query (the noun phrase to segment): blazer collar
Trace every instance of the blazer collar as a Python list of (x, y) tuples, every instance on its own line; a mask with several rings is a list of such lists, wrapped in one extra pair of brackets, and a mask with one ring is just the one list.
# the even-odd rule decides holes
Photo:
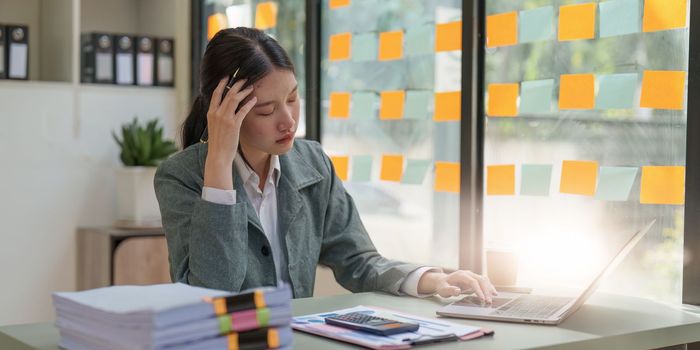
[[(280, 169), (281, 168), (278, 187), (278, 216), (280, 232), (284, 238), (291, 224), (302, 204), (299, 191), (304, 188), (312, 185), (321, 181), (324, 177), (303, 158), (296, 148), (292, 148), (289, 152), (279, 156)], [(243, 186), (243, 181), (237, 173), (235, 166), (232, 166), (233, 177), (237, 203), (246, 203), (247, 215), (250, 223), (263, 232), (262, 226), (258, 217), (249, 199)], [(201, 173), (204, 174), (204, 168), (209, 145), (198, 143)]]

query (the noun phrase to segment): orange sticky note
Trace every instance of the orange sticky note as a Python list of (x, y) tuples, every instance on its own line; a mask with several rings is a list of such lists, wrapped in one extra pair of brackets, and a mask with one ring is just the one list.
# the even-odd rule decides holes
[(388, 120), (403, 119), (404, 109), (405, 91), (382, 91), (380, 95), (380, 114), (379, 116), (381, 120)]
[(595, 104), (595, 76), (592, 74), (570, 74), (560, 76), (559, 110), (574, 109), (593, 109)]
[(398, 155), (383, 155), (382, 157), (380, 179), (386, 181), (400, 182), (402, 177), (404, 156)]
[(380, 33), (379, 40), (379, 45), (378, 60), (383, 61), (401, 59), (403, 56), (403, 31), (394, 31), (390, 32), (384, 32)]
[(264, 30), (276, 27), (277, 16), (278, 10), (278, 6), (276, 2), (270, 2), (262, 2), (257, 4), (256, 9), (255, 24), (255, 28), (262, 30)]
[(330, 158), (333, 164), (336, 173), (339, 178), (344, 181), (347, 181), (348, 177), (348, 172), (349, 156), (331, 156)]
[(434, 121), (457, 121), (461, 120), (461, 91), (455, 91), (453, 92), (447, 92), (435, 93), (435, 99)]
[(434, 190), (438, 192), (460, 193), (460, 164), (452, 162), (443, 162), (439, 161), (435, 163), (435, 177)]
[(435, 51), (438, 52), (448, 51), (461, 50), (462, 46), (462, 20), (453, 22), (436, 25), (435, 38)]
[(492, 166), (487, 166), (487, 195), (515, 195), (515, 165), (494, 165)]
[(350, 2), (350, 0), (330, 0), (329, 2), (329, 6), (331, 9), (335, 9), (343, 7), (349, 6)]
[(519, 93), (519, 84), (515, 83), (516, 84), (489, 84), (488, 91), (488, 96), (487, 115), (491, 117), (513, 117), (517, 116), (517, 100)]
[(330, 98), (329, 117), (333, 119), (346, 119), (349, 117), (349, 113), (351, 94), (346, 92), (334, 92), (330, 94)]
[(221, 30), (227, 28), (227, 19), (225, 15), (220, 13), (215, 13), (207, 17), (207, 37), (210, 41), (214, 36), (217, 33)]
[(332, 61), (346, 60), (351, 58), (351, 41), (352, 37), (351, 33), (341, 33), (330, 36), (329, 51), (329, 59)]
[(643, 71), (642, 88), (640, 102), (640, 108), (649, 108), (679, 110), (683, 110), (683, 103), (685, 86), (686, 72), (682, 71)]
[(486, 46), (490, 48), (494, 47), (514, 45), (517, 44), (518, 36), (517, 12), (510, 12), (495, 15), (487, 16), (486, 25), (486, 30), (487, 34), (486, 41)]
[(687, 0), (644, 0), (644, 10), (642, 28), (643, 32), (652, 32), (686, 27), (687, 11)]
[(558, 41), (564, 41), (590, 39), (595, 38), (595, 27), (596, 3), (586, 3), (582, 4), (570, 5), (560, 7), (559, 12)]
[(598, 167), (598, 163), (593, 161), (573, 161), (565, 160), (562, 165), (562, 169), (560, 187), (560, 192), (563, 193), (585, 195), (592, 196), (595, 194), (597, 179)]
[(684, 193), (685, 187), (685, 166), (644, 166), (642, 169), (640, 199), (640, 203), (645, 204), (664, 204), (683, 205), (685, 197)]

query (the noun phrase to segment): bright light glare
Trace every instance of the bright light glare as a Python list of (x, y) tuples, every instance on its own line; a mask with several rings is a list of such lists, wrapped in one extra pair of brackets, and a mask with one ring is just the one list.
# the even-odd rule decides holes
[(570, 287), (576, 287), (584, 285), (591, 280), (606, 262), (603, 248), (600, 241), (594, 239), (595, 236), (581, 232), (565, 234), (558, 232), (530, 236), (531, 238), (521, 242), (519, 249), (519, 284), (525, 284), (533, 286), (545, 286), (553, 284)]

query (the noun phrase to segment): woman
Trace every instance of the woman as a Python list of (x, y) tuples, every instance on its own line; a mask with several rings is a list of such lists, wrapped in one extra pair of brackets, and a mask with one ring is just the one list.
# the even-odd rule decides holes
[(334, 172), (332, 164), (317, 142), (294, 139), (299, 117), (299, 99), (293, 65), (285, 52), (275, 40), (260, 31), (248, 28), (222, 29), (208, 44), (201, 65), (201, 87), (190, 114), (183, 125), (183, 150), (161, 164), (154, 180), (168, 244), (172, 280), (184, 283), (232, 291), (266, 285), (274, 285), (280, 280), (291, 284), (294, 297), (312, 296), (317, 263), (329, 266), (340, 284), (353, 292), (374, 291), (420, 296), (438, 294), (445, 297), (472, 291), (488, 303), (495, 291), (488, 279), (466, 270), (447, 274), (440, 269), (387, 260), (378, 254), (363, 226), (352, 199)]

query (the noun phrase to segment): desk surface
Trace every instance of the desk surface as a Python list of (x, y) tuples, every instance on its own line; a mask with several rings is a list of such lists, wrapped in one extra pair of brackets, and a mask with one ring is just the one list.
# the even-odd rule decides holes
[[(457, 322), (494, 329), (495, 335), (461, 343), (456, 342), (432, 345), (429, 349), (516, 349), (529, 348), (574, 349), (630, 349), (655, 348), (700, 341), (700, 316), (648, 300), (598, 293), (559, 326), (534, 325), (455, 319), (449, 319)], [(296, 299), (292, 302), (294, 315), (317, 313), (359, 305), (376, 306), (394, 309), (429, 317), (435, 317), (435, 309), (448, 302), (437, 297), (422, 299), (399, 297), (376, 293), (361, 293), (357, 294), (317, 298)], [(59, 334), (52, 322), (0, 327), (0, 349), (27, 349), (58, 350)], [(294, 340), (296, 349), (358, 349), (358, 347), (295, 331)]]

